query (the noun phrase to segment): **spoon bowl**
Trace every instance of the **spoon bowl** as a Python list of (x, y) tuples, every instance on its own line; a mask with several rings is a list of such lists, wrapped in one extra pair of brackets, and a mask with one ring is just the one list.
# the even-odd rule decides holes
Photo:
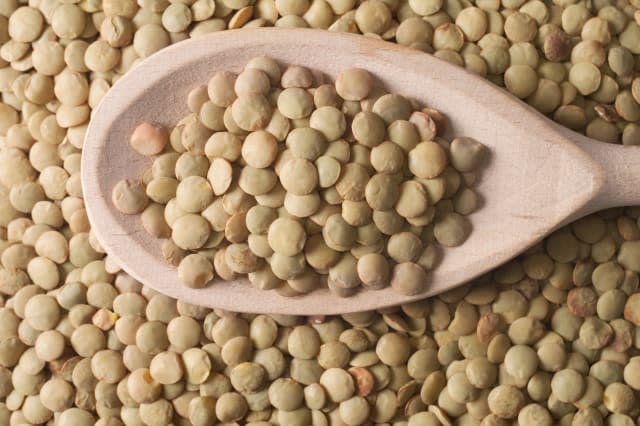
[[(356, 35), (308, 29), (249, 29), (221, 32), (178, 43), (151, 56), (118, 81), (100, 103), (88, 127), (82, 158), (82, 180), (86, 207), (93, 231), (107, 253), (132, 277), (158, 291), (190, 303), (241, 312), (294, 314), (298, 315), (333, 314), (376, 309), (418, 300), (456, 287), (500, 265), (528, 248), (559, 227), (587, 214), (604, 208), (633, 204), (640, 201), (638, 185), (640, 153), (638, 148), (617, 146), (591, 140), (554, 123), (503, 90), (460, 68), (419, 51)], [(387, 91), (412, 98), (446, 114), (451, 135), (472, 137), (488, 147), (492, 154), (475, 187), (483, 199), (482, 207), (469, 216), (473, 230), (467, 241), (459, 247), (444, 250), (442, 261), (430, 275), (430, 283), (426, 292), (415, 296), (402, 296), (389, 287), (378, 291), (362, 291), (349, 298), (341, 298), (324, 289), (293, 298), (282, 297), (275, 292), (256, 289), (245, 279), (226, 282), (218, 279), (203, 289), (191, 289), (178, 283), (176, 269), (162, 259), (160, 241), (144, 232), (139, 217), (121, 214), (111, 202), (111, 190), (122, 179), (139, 176), (153, 161), (136, 153), (129, 145), (129, 136), (137, 124), (144, 121), (154, 121), (170, 127), (188, 113), (186, 98), (189, 91), (206, 83), (215, 72), (221, 70), (240, 71), (250, 58), (264, 54), (284, 63), (304, 65), (333, 80), (341, 69), (358, 66), (371, 72)]]

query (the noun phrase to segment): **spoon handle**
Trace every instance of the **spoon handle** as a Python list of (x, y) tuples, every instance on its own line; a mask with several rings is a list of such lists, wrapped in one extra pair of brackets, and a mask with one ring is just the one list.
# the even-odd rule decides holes
[(558, 126), (563, 135), (589, 154), (601, 167), (602, 186), (592, 200), (579, 212), (584, 215), (608, 208), (627, 206), (640, 205), (640, 146), (627, 146), (606, 143), (592, 139), (567, 129)]

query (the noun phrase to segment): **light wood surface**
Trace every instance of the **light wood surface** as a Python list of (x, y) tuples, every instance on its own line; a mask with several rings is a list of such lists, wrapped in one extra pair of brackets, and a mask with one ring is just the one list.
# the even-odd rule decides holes
[[(490, 270), (520, 253), (560, 226), (587, 214), (604, 208), (638, 203), (640, 199), (640, 148), (616, 146), (594, 141), (561, 127), (487, 81), (424, 53), (360, 36), (326, 31), (272, 28), (220, 32), (176, 44), (147, 59), (117, 82), (94, 112), (87, 134), (82, 159), (82, 178), (85, 202), (93, 231), (110, 256), (137, 280), (165, 294), (192, 303), (241, 312), (303, 314), (332, 314), (373, 309), (420, 299), (453, 288)], [(190, 289), (178, 284), (176, 269), (165, 264), (160, 254), (160, 241), (148, 235), (142, 228), (139, 216), (127, 216), (118, 212), (110, 202), (112, 187), (121, 179), (139, 176), (153, 161), (135, 153), (128, 144), (129, 134), (138, 123), (149, 119), (171, 126), (187, 113), (186, 96), (191, 89), (205, 83), (218, 70), (239, 71), (250, 58), (265, 54), (285, 63), (299, 64), (318, 70), (331, 79), (342, 69), (349, 67), (365, 68), (375, 75), (388, 91), (411, 97), (446, 114), (454, 135), (473, 137), (489, 147), (491, 156), (476, 188), (483, 199), (483, 207), (469, 217), (474, 228), (470, 238), (460, 247), (445, 250), (442, 262), (430, 276), (428, 292), (414, 297), (400, 296), (390, 288), (379, 291), (362, 291), (350, 298), (339, 298), (324, 290), (294, 298), (285, 298), (272, 291), (255, 290), (245, 279), (229, 282), (216, 281), (203, 290)]]

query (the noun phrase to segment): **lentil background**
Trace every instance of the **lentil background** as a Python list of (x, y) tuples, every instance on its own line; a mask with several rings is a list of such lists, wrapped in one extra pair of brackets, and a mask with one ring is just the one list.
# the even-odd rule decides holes
[(640, 245), (639, 208), (630, 207), (600, 212), (561, 229), (512, 262), (460, 289), (397, 309), (324, 318), (240, 315), (179, 303), (138, 284), (109, 260), (93, 237), (83, 204), (79, 173), (83, 134), (92, 109), (115, 81), (141, 59), (170, 44), (210, 32), (251, 26), (310, 27), (361, 33), (420, 49), (465, 67), (502, 86), (563, 125), (608, 143), (640, 144), (640, 3), (633, 1), (445, 0), (199, 0), (195, 1), (134, 0), (0, 0), (0, 290), (0, 425), (36, 424), (83, 425), (333, 424), (462, 425), (638, 425), (640, 380)]

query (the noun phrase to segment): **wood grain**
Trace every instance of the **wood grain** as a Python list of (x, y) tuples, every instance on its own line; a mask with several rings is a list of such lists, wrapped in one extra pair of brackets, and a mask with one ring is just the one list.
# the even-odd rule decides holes
[[(241, 312), (299, 314), (331, 314), (374, 309), (416, 300), (451, 289), (492, 269), (520, 253), (560, 226), (588, 213), (608, 207), (633, 204), (640, 201), (639, 176), (640, 148), (616, 146), (594, 141), (561, 127), (502, 90), (462, 69), (417, 51), (356, 35), (314, 30), (272, 28), (221, 32), (178, 43), (148, 58), (117, 82), (94, 112), (87, 134), (82, 159), (82, 178), (85, 202), (93, 231), (108, 253), (134, 278), (165, 294), (191, 303)], [(138, 217), (121, 215), (110, 202), (111, 190), (119, 180), (139, 175), (152, 161), (135, 153), (128, 145), (129, 134), (138, 123), (149, 119), (171, 126), (187, 113), (186, 97), (190, 90), (205, 83), (218, 70), (239, 71), (251, 57), (268, 55), (284, 63), (298, 64), (314, 68), (330, 79), (345, 67), (362, 67), (373, 73), (388, 91), (411, 97), (446, 114), (454, 135), (473, 137), (489, 147), (492, 153), (477, 188), (483, 199), (483, 207), (470, 216), (473, 228), (470, 238), (461, 247), (446, 250), (442, 262), (430, 276), (428, 292), (414, 297), (399, 296), (390, 288), (379, 291), (363, 291), (350, 298), (339, 298), (324, 290), (294, 298), (285, 298), (272, 291), (255, 290), (245, 279), (231, 282), (216, 281), (205, 289), (193, 290), (178, 284), (175, 268), (166, 265), (160, 256), (160, 241), (146, 234)]]

